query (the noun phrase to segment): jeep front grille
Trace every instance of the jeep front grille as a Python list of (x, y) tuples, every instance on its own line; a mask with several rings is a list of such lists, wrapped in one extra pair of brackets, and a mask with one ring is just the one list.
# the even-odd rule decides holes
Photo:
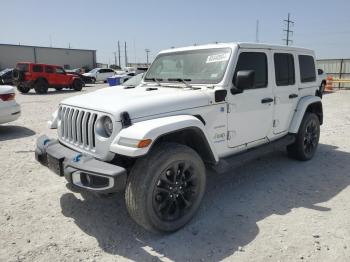
[(98, 115), (97, 113), (81, 109), (65, 106), (61, 106), (59, 110), (60, 118), (60, 129), (59, 135), (62, 140), (71, 144), (82, 148), (88, 150), (94, 151), (95, 147), (95, 128), (96, 122)]

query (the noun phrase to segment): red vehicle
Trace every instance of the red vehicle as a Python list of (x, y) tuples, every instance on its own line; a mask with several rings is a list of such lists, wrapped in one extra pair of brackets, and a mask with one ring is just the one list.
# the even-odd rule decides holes
[(68, 88), (73, 89), (77, 91), (81, 91), (84, 83), (78, 76), (72, 74), (66, 73), (63, 67), (55, 65), (39, 64), (27, 62), (19, 62), (13, 72), (13, 76), (14, 82), (18, 90), (22, 93), (28, 93), (30, 89), (34, 88), (36, 92), (40, 94), (47, 93), (48, 88), (54, 88), (57, 90), (61, 90), (64, 88)]

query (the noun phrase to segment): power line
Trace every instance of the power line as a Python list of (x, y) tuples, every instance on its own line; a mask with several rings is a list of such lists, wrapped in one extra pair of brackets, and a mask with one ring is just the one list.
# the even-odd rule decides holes
[(256, 23), (256, 42), (259, 43), (259, 20), (257, 20)]
[(287, 46), (291, 43), (293, 43), (293, 42), (290, 38), (290, 37), (293, 33), (295, 31), (293, 31), (289, 29), (294, 25), (294, 21), (291, 21), (290, 18), (290, 13), (288, 13), (288, 19), (283, 21), (286, 22), (287, 29), (282, 30), (286, 33), (286, 38), (282, 40), (284, 41), (285, 41), (285, 42)]

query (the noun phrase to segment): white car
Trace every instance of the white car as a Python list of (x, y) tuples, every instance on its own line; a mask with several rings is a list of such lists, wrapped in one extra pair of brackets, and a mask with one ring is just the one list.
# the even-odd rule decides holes
[(43, 136), (38, 139), (35, 155), (37, 160), (60, 176), (64, 176), (72, 188), (102, 194), (125, 191), (126, 206), (130, 215), (138, 224), (151, 231), (170, 232), (177, 230), (188, 223), (198, 209), (206, 188), (206, 166), (219, 171), (233, 163), (241, 163), (245, 159), (267, 153), (277, 147), (284, 147), (290, 156), (302, 161), (310, 160), (316, 152), (320, 134), (320, 126), (323, 122), (322, 99), (317, 95), (318, 85), (314, 51), (308, 49), (253, 43), (226, 43), (171, 49), (160, 52), (137, 87), (106, 88), (90, 93), (69, 98), (61, 102), (50, 124), (51, 128), (57, 128), (58, 140)]
[(20, 117), (21, 111), (20, 105), (16, 103), (15, 98), (15, 91), (13, 86), (10, 86), (6, 85), (4, 86), (0, 86), (0, 124), (8, 123), (9, 122), (14, 121)]
[(105, 68), (96, 68), (82, 75), (92, 77), (95, 82), (104, 81), (102, 82), (107, 82), (107, 78), (112, 76), (116, 74), (114, 70), (113, 69)]
[(327, 81), (327, 74), (321, 69), (317, 69), (318, 75), (317, 77), (319, 85), (319, 92), (322, 98), (322, 96), (325, 90), (325, 88)]

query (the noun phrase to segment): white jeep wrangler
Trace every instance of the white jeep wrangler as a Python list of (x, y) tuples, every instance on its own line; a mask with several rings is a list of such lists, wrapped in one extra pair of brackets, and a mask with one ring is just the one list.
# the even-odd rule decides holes
[(108, 88), (63, 100), (50, 123), (50, 128), (58, 128), (58, 139), (50, 139), (43, 135), (37, 140), (36, 159), (59, 175), (65, 177), (72, 189), (86, 190), (104, 194), (125, 190), (125, 201), (130, 216), (140, 225), (148, 230), (166, 232), (175, 231), (188, 223), (198, 208), (203, 197), (206, 185), (206, 167), (220, 167), (220, 163), (240, 162), (242, 158), (252, 154), (264, 153), (277, 146), (286, 146), (289, 155), (300, 160), (310, 160), (314, 155), (318, 144), (323, 116), (322, 106), (318, 86), (314, 52), (306, 49), (260, 44), (238, 43), (227, 43), (172, 49), (160, 52), (138, 87)]

